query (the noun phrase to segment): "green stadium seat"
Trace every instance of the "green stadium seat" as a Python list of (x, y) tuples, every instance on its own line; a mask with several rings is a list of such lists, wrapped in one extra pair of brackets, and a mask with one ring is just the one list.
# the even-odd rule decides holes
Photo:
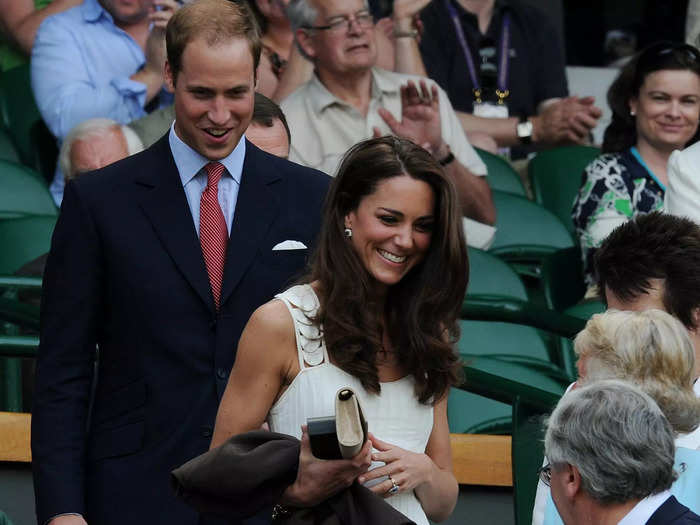
[(541, 260), (543, 256), (562, 248), (574, 246), (573, 238), (563, 225), (560, 220), (547, 210), (536, 204), (522, 197), (507, 193), (494, 191), (493, 198), (497, 211), (496, 234), (489, 252), (507, 260)]
[(52, 235), (56, 220), (56, 216), (28, 216), (19, 218), (0, 220), (0, 275), (8, 275), (14, 273), (26, 263), (49, 251)]
[(55, 168), (58, 149), (55, 140), (43, 121), (36, 105), (31, 88), (29, 64), (25, 64), (0, 73), (0, 116), (3, 125), (8, 131), (22, 163), (36, 170), (47, 180), (52, 179)]
[(529, 175), (532, 185), (535, 201), (556, 215), (570, 233), (575, 234), (571, 216), (573, 202), (581, 184), (583, 169), (596, 157), (601, 153), (597, 147), (575, 145), (557, 148), (539, 152), (530, 162), (528, 166)]
[(0, 125), (0, 159), (10, 161), (15, 163), (19, 163), (20, 161), (19, 155), (15, 147), (11, 137), (8, 131), (4, 127)]
[(555, 252), (546, 257), (542, 265), (541, 279), (544, 296), (547, 307), (557, 311), (563, 311), (567, 308), (579, 302), (583, 297), (586, 291), (586, 287), (583, 277), (581, 254), (579, 247), (569, 247)]
[(58, 211), (51, 195), (45, 183), (36, 172), (24, 166), (5, 160), (0, 160), (0, 219), (13, 218), (29, 215), (49, 215), (56, 216)]
[(468, 251), (470, 270), (470, 275), (467, 295), (474, 295), (495, 294), (523, 300), (528, 300), (526, 288), (520, 278), (510, 266), (497, 257), (485, 251), (469, 246)]
[(502, 157), (478, 148), (474, 148), (477, 152), (481, 159), (487, 165), (488, 175), (487, 180), (491, 189), (510, 193), (525, 197), (526, 193), (523, 183), (520, 177), (507, 160)]
[(512, 405), (512, 454), (514, 494), (515, 525), (530, 524), (537, 482), (536, 472), (542, 461), (542, 437), (543, 433), (542, 416), (550, 412), (564, 392), (567, 384), (527, 368), (513, 363), (506, 363), (490, 358), (485, 357), (474, 359), (464, 365), (465, 382), (462, 388), (474, 393)]
[[(458, 350), (465, 363), (484, 358), (511, 364), (517, 364), (564, 382), (571, 379), (551, 362), (551, 350), (536, 327), (548, 329), (559, 327), (560, 333), (571, 334), (578, 330), (578, 326), (563, 326), (562, 321), (554, 312), (538, 309), (527, 303), (527, 295), (524, 285), (513, 269), (492, 254), (470, 247), (470, 282), (463, 309), (463, 319), (459, 321), (462, 335), (458, 343)], [(512, 425), (512, 408), (506, 403), (487, 399), (474, 393), (468, 393), (453, 389), (448, 400), (448, 421), (452, 433), (510, 433)]]

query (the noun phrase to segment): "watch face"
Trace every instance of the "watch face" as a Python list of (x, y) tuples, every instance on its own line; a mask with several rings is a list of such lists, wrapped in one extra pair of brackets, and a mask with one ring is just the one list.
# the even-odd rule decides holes
[(533, 126), (531, 121), (525, 121), (527, 122), (518, 123), (517, 128), (517, 136), (521, 138), (528, 137), (532, 136), (532, 130)]

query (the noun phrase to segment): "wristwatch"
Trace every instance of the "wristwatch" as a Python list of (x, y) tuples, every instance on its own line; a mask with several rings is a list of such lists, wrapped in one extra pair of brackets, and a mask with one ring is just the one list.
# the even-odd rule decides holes
[(520, 122), (516, 126), (516, 133), (519, 140), (521, 144), (528, 145), (532, 143), (533, 123), (524, 116), (520, 116)]
[(447, 145), (448, 153), (444, 158), (438, 160), (439, 164), (442, 166), (446, 166), (453, 162), (455, 160), (455, 156)]

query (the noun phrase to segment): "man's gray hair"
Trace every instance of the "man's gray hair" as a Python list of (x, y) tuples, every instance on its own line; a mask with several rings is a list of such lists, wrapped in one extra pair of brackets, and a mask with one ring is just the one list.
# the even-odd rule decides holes
[(314, 26), (318, 15), (318, 11), (315, 6), (313, 6), (309, 0), (291, 0), (285, 10), (287, 16), (293, 31), (296, 32), (297, 29)]
[(128, 155), (132, 155), (141, 151), (144, 149), (143, 143), (135, 132), (130, 128), (111, 119), (105, 118), (93, 118), (84, 121), (73, 127), (66, 136), (59, 151), (58, 162), (61, 171), (65, 178), (69, 179), (74, 176), (70, 153), (73, 143), (79, 140), (84, 140), (91, 137), (98, 137), (107, 135), (116, 129), (121, 130), (126, 142)]
[(675, 451), (673, 429), (652, 398), (631, 384), (616, 380), (604, 380), (585, 387), (575, 389), (564, 395), (548, 420), (545, 438), (545, 455), (555, 471), (567, 464), (577, 467), (581, 477), (583, 490), (592, 498), (601, 504), (623, 503), (644, 498), (668, 489), (677, 476), (673, 468)]
[[(291, 0), (285, 10), (288, 19), (294, 33), (299, 29), (308, 28), (315, 25), (318, 14), (318, 9), (312, 4), (311, 0)], [(295, 43), (303, 57), (313, 62), (313, 58), (308, 55), (297, 42), (295, 36)], [(365, 7), (368, 7), (368, 0), (364, 0)]]

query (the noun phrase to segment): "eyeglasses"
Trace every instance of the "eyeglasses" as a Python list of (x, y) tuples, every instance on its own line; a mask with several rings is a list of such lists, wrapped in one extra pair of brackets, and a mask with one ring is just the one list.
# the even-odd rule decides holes
[(552, 466), (548, 463), (538, 469), (537, 472), (539, 478), (548, 488), (551, 484)]
[(327, 25), (315, 26), (301, 26), (305, 29), (322, 30), (328, 30), (329, 32), (338, 34), (347, 33), (350, 29), (352, 21), (361, 28), (366, 29), (373, 27), (374, 21), (370, 12), (366, 10), (361, 10), (354, 14), (332, 17), (329, 21)]

